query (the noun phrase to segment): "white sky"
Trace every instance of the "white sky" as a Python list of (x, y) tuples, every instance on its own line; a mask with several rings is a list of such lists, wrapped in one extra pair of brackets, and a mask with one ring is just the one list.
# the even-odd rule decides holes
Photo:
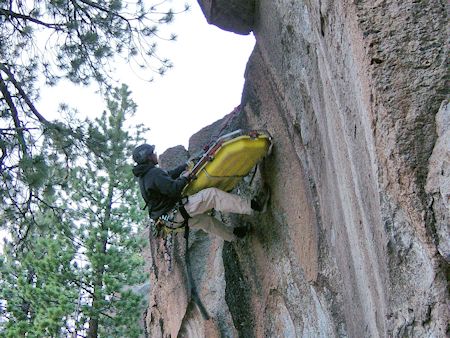
[[(191, 7), (189, 13), (177, 15), (169, 29), (178, 35), (177, 41), (169, 43), (159, 42), (159, 54), (169, 58), (175, 65), (164, 77), (155, 76), (155, 81), (151, 83), (139, 79), (139, 74), (134, 73), (129, 66), (122, 67), (123, 71), (117, 73), (119, 80), (129, 85), (132, 92), (132, 98), (138, 106), (135, 123), (142, 123), (151, 129), (147, 142), (156, 145), (159, 154), (168, 148), (181, 144), (187, 148), (189, 137), (202, 128), (216, 121), (233, 110), (240, 102), (244, 81), (244, 74), (246, 63), (254, 45), (254, 35), (243, 36), (221, 30), (213, 25), (208, 25), (196, 0), (187, 0)], [(46, 117), (54, 116), (60, 102), (64, 102), (78, 109), (82, 116), (100, 114), (104, 109), (104, 99), (91, 93), (96, 89), (65, 85), (54, 88), (41, 90), (41, 101), (37, 105)]]

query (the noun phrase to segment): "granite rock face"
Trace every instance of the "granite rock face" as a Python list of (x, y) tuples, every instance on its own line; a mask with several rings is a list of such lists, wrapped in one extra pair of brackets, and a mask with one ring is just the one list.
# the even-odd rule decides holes
[(444, 257), (447, 262), (450, 262), (450, 105), (448, 101), (444, 101), (440, 108), (436, 118), (436, 127), (438, 138), (435, 144), (432, 155), (429, 161), (429, 168), (426, 189), (428, 194), (429, 202), (433, 209), (435, 220), (437, 248), (440, 254)]
[[(146, 333), (153, 337), (446, 337), (450, 318), (448, 287), (450, 196), (450, 111), (448, 103), (448, 4), (444, 1), (300, 1), (277, 0), (239, 1), (199, 0), (208, 22), (241, 34), (252, 29), (257, 43), (248, 63), (241, 104), (238, 110), (192, 137), (188, 157), (200, 149), (212, 137), (237, 128), (267, 129), (274, 138), (273, 153), (260, 164), (254, 180), (244, 179), (235, 192), (251, 197), (265, 185), (271, 188), (271, 200), (267, 214), (252, 216), (222, 215), (229, 226), (248, 225), (253, 230), (245, 239), (230, 244), (201, 231), (191, 232), (188, 250), (195, 287), (210, 316), (205, 318), (191, 297), (185, 262), (186, 249), (182, 234), (173, 235), (172, 242), (150, 236), (153, 267)], [(238, 12), (236, 5), (247, 10)]]
[(239, 34), (245, 35), (249, 34), (252, 30), (254, 22), (256, 0), (247, 0), (243, 1), (239, 0), (203, 0), (198, 2), (208, 22), (209, 23), (218, 26), (219, 28)]

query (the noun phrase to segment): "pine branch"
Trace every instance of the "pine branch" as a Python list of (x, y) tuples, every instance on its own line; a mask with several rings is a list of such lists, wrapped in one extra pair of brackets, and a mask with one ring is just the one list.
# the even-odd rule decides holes
[(49, 122), (40, 114), (31, 101), (29, 97), (25, 92), (19, 82), (16, 80), (14, 75), (5, 64), (0, 62), (0, 69), (8, 75), (9, 79), (22, 97), (27, 105), (31, 110), (33, 114), (37, 117), (39, 121), (45, 125), (49, 126), (52, 124)]
[(67, 26), (64, 24), (50, 23), (44, 22), (40, 20), (30, 16), (23, 14), (14, 12), (10, 9), (11, 10), (7, 10), (0, 8), (0, 15), (7, 17), (25, 20), (26, 21), (32, 22), (45, 27), (57, 30), (62, 30)]
[(0, 173), (4, 171), (2, 169), (3, 165), (3, 162), (4, 160), (7, 156), (7, 150), (6, 145), (5, 145), (2, 143), (0, 143), (0, 147), (2, 151), (2, 154), (0, 158)]
[(65, 210), (61, 207), (50, 204), (38, 196), (36, 195), (32, 196), (38, 201), (42, 203), (46, 208), (51, 209), (54, 215), (58, 217), (60, 216), (60, 213), (57, 213)]
[(36, 221), (34, 213), (31, 207), (32, 200), (33, 196), (33, 191), (30, 187), (27, 200), (21, 204), (26, 204), (26, 208), (24, 208), (23, 217), (24, 221), (26, 218), (26, 212), (30, 212), (29, 213), (31, 217), (31, 221), (28, 225), (24, 235), (21, 238), (20, 236), (18, 241), (16, 244), (17, 248), (20, 248), (22, 242), (24, 242), (24, 244), (26, 244), (26, 240), (28, 236), (31, 229), (32, 225), (38, 225), (37, 221)]
[[(108, 9), (103, 7), (96, 3), (92, 2), (88, 0), (80, 0), (80, 2), (85, 4), (89, 6), (97, 9), (101, 11), (110, 15), (112, 15), (119, 18), (127, 23), (130, 29), (131, 29), (131, 27), (128, 19), (121, 15), (117, 12), (114, 12)], [(76, 0), (75, 0), (71, 2), (76, 2)], [(81, 8), (80, 6), (77, 7)]]
[(37, 130), (40, 128), (28, 127), (20, 127), (18, 128), (0, 128), (0, 132), (9, 131), (16, 131), (20, 130), (27, 131), (33, 130)]
[[(94, 294), (91, 290), (87, 289), (87, 288), (84, 284), (86, 283), (73, 279), (71, 280), (81, 289), (86, 292), (92, 297), (94, 296)], [(90, 284), (89, 286), (91, 287)]]
[[(27, 157), (27, 148), (23, 130), (21, 126), (21, 122), (19, 118), (19, 114), (12, 97), (2, 76), (0, 72), (0, 91), (3, 95), (10, 109), (14, 124), (17, 131), (17, 136), (23, 155)], [(0, 69), (2, 69), (3, 64), (0, 62)]]
[(33, 212), (31, 209), (31, 202), (33, 195), (31, 188), (28, 195), (27, 201), (22, 204), (26, 204), (26, 208), (24, 209), (21, 208), (15, 198), (11, 194), (12, 188), (6, 189), (7, 194), (9, 199), (14, 207), (20, 214), (22, 220), (27, 220), (27, 212), (29, 212), (31, 216), (31, 221), (27, 225), (25, 232), (21, 237), (20, 231), (17, 231), (18, 240), (14, 245), (15, 248), (14, 251), (17, 252), (21, 249), (22, 246), (26, 244), (26, 240), (28, 236), (33, 225), (37, 225), (37, 223)]
[(100, 312), (100, 314), (110, 319), (114, 320), (115, 318), (108, 314), (103, 312)]

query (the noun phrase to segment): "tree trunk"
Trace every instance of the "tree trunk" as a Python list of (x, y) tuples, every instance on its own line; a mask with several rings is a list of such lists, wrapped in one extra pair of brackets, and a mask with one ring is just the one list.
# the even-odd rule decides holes
[[(87, 338), (97, 338), (98, 336), (99, 321), (100, 311), (100, 302), (103, 300), (101, 295), (101, 291), (103, 284), (103, 278), (105, 267), (102, 263), (102, 265), (98, 267), (94, 283), (93, 297), (92, 302), (92, 308), (94, 312), (89, 321), (89, 327), (88, 331)], [(101, 249), (98, 254), (105, 255), (107, 248), (108, 233), (111, 213), (114, 185), (111, 178), (110, 184), (108, 190), (108, 194), (106, 202), (105, 217), (103, 222), (101, 226)]]

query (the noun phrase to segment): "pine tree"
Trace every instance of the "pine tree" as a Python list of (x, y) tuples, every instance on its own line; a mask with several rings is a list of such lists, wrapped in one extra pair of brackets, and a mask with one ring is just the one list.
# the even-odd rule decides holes
[(142, 271), (143, 262), (138, 253), (143, 243), (138, 237), (137, 224), (142, 224), (144, 215), (139, 209), (139, 197), (131, 173), (130, 154), (136, 142), (125, 130), (125, 122), (137, 107), (129, 98), (130, 93), (125, 85), (115, 90), (111, 98), (107, 101), (108, 111), (88, 126), (88, 146), (84, 155), (85, 164), (72, 174), (70, 181), (73, 201), (78, 201), (74, 210), (74, 218), (78, 224), (77, 236), (83, 244), (86, 263), (82, 268), (85, 290), (89, 290), (85, 295), (79, 321), (80, 328), (88, 325), (87, 337), (110, 336), (124, 336), (131, 337), (138, 336), (138, 319), (142, 312), (142, 304), (139, 296), (124, 290), (125, 286), (143, 282), (144, 275)]
[(85, 135), (68, 123), (51, 121), (34, 105), (39, 96), (39, 88), (44, 84), (52, 86), (58, 84), (59, 80), (66, 79), (74, 83), (85, 85), (94, 81), (104, 93), (111, 89), (115, 80), (112, 76), (114, 69), (112, 65), (115, 60), (122, 59), (139, 70), (142, 77), (152, 79), (154, 73), (164, 74), (166, 70), (172, 66), (170, 61), (158, 55), (157, 42), (164, 40), (175, 40), (175, 35), (162, 33), (160, 28), (173, 21), (175, 11), (167, 1), (158, 2), (110, 0), (90, 1), (85, 0), (27, 1), (14, 0), (8, 1), (0, 0), (0, 203), (5, 209), (0, 224), (0, 228), (12, 226), (17, 218), (22, 218), (24, 229), (17, 229), (20, 235), (20, 241), (24, 241), (34, 223), (35, 209), (41, 202), (43, 189), (52, 184), (50, 169), (56, 165), (42, 154), (46, 152), (41, 139), (54, 139), (50, 143), (69, 163), (73, 145), (84, 140)]
[[(3, 327), (0, 323), (0, 336), (11, 337), (54, 337), (65, 336), (70, 332), (66, 325), (75, 311), (75, 306), (78, 295), (76, 280), (76, 271), (73, 263), (76, 258), (76, 251), (72, 241), (58, 233), (50, 232), (42, 227), (41, 229), (30, 234), (31, 239), (19, 250), (15, 250), (11, 243), (6, 245), (5, 252), (0, 258), (0, 299), (3, 305), (0, 311), (0, 315), (5, 321)], [(59, 221), (51, 211), (39, 217), (40, 224), (46, 224), (50, 226), (55, 222)]]
[(69, 335), (95, 337), (139, 337), (139, 319), (142, 312), (143, 301), (140, 296), (132, 292), (130, 286), (144, 282), (145, 276), (142, 269), (143, 263), (140, 253), (144, 240), (139, 236), (145, 215), (140, 209), (139, 193), (131, 173), (131, 152), (145, 130), (142, 126), (135, 127), (132, 134), (128, 133), (125, 123), (135, 112), (136, 106), (130, 98), (130, 91), (124, 86), (113, 91), (107, 102), (107, 109), (100, 118), (93, 121), (86, 120), (81, 130), (86, 136), (86, 142), (77, 146), (77, 151), (72, 154), (75, 159), (66, 175), (65, 188), (48, 192), (47, 208), (37, 211), (39, 227), (32, 227), (27, 240), (19, 247), (10, 244), (0, 264), (0, 304), (5, 305), (0, 315), (9, 319), (0, 328), (0, 335), (11, 337), (19, 336), (54, 337)]

